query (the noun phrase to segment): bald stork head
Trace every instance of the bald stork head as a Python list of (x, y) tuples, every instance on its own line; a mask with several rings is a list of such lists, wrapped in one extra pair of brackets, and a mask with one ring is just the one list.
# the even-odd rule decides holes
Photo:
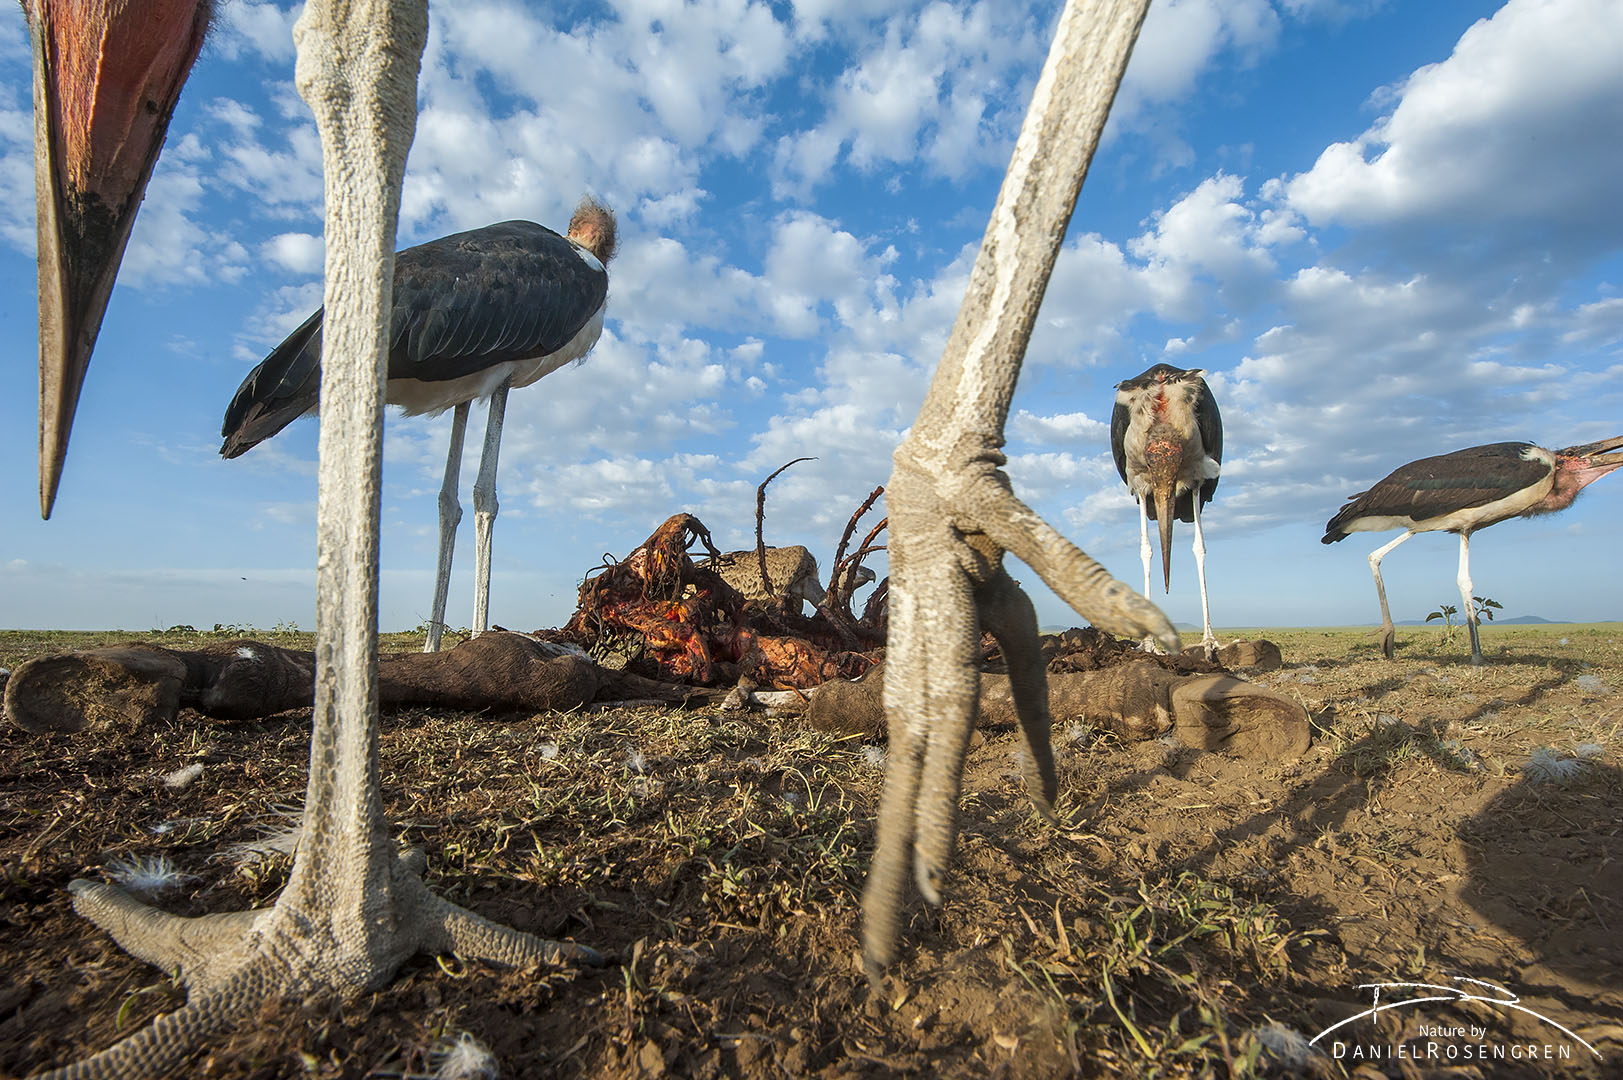
[(1569, 447), (1554, 453), (1556, 471), (1550, 494), (1530, 510), (1529, 514), (1552, 512), (1569, 507), (1582, 489), (1590, 483), (1623, 466), (1623, 435), (1596, 442)]
[(40, 488), (42, 517), (50, 518), (83, 380), (129, 234), (183, 84), (200, 50), (213, 10), (213, 0), (24, 0), (33, 47), (40, 333)]

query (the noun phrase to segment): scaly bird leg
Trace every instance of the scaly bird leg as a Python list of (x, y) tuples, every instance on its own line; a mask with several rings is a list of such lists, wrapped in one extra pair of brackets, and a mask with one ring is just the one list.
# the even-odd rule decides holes
[(1485, 662), (1480, 648), (1479, 631), (1469, 567), (1469, 532), (1461, 531), (1460, 536), (1460, 558), (1457, 580), (1468, 630), (1471, 651), (1470, 662), (1474, 665), (1480, 666)]
[(1378, 596), (1382, 617), (1382, 624), (1380, 632), (1380, 645), (1384, 657), (1389, 660), (1395, 658), (1395, 628), (1389, 610), (1388, 603), (1380, 570), (1380, 565), (1385, 556), (1398, 546), (1414, 535), (1414, 531), (1406, 531), (1394, 540), (1372, 552), (1368, 557)]
[[(1153, 550), (1149, 536), (1147, 507), (1149, 495), (1147, 493), (1136, 496), (1140, 513), (1141, 536), (1140, 549), (1144, 586), (1143, 595), (1149, 597), (1151, 586), (1151, 569), (1153, 558)], [(1144, 637), (1139, 648), (1148, 653), (1160, 653), (1164, 651), (1152, 635)]]
[(493, 525), (499, 508), (496, 490), (496, 478), (505, 410), (510, 384), (504, 381), (491, 396), (481, 462), (473, 494), (476, 537), (475, 593), (472, 633), (477, 636), (489, 629), (488, 608), (491, 565), (491, 544)]
[(1150, 596), (1151, 580), (1151, 568), (1153, 557), (1153, 550), (1150, 539), (1148, 525), (1148, 496), (1147, 493), (1137, 496), (1141, 528), (1140, 551), (1144, 585), (1142, 593), (1146, 597)]
[(1053, 809), (1057, 796), (1057, 777), (1051, 740), (1052, 718), (1046, 686), (1046, 666), (1040, 645), (1037, 615), (1029, 597), (1001, 567), (989, 583), (977, 591), (976, 602), (984, 626), (996, 639), (1006, 664), (1011, 691), (1024, 745), (1023, 772), (1027, 790), (1037, 811), (1050, 822), (1057, 822)]
[(48, 1075), (66, 1080), (128, 1080), (172, 1074), (202, 1042), (253, 1016), (270, 999), (331, 989), (349, 995), (381, 988), (413, 953), (456, 950), (472, 958), (508, 964), (565, 957), (594, 961), (597, 954), (498, 926), (429, 894), (421, 879), (421, 855), (397, 855), (382, 809), (379, 784), (377, 598), (382, 418), (395, 230), (404, 165), (415, 127), (417, 73), (427, 34), (427, 0), (309, 0), (296, 26), (298, 88), (317, 116), (326, 178), (327, 257), (318, 511), (318, 641), (310, 767), (302, 834), (287, 884), (271, 910), (198, 922), (145, 909), (109, 886), (74, 884), (75, 907), (109, 931), (133, 954), (181, 969), (189, 984), (188, 1004), (91, 1058)]
[(1205, 565), (1206, 548), (1204, 542), (1201, 520), (1200, 493), (1198, 487), (1192, 492), (1194, 537), (1192, 546), (1196, 564), (1202, 609), (1203, 625), (1203, 635), (1202, 644), (1208, 661), (1215, 658), (1217, 643), (1211, 627)]
[[(953, 843), (964, 749), (978, 705), (978, 604), (1009, 604), (994, 582), (1004, 550), (1025, 562), (1063, 599), (1102, 630), (1137, 638), (1152, 634), (1175, 648), (1178, 636), (1159, 609), (1112, 577), (1017, 499), (1002, 468), (1003, 429), (1026, 344), (1082, 182), (1147, 7), (1147, 0), (1068, 0), (980, 250), (960, 313), (912, 432), (894, 454), (894, 471), (886, 487), (891, 533), (890, 628), (884, 698), (892, 745), (878, 827), (878, 844), (863, 899), (863, 961), (874, 981), (894, 957), (908, 865), (925, 899), (937, 901)], [(1023, 622), (999, 607), (1003, 631), (1016, 634)]]
[(462, 455), (470, 404), (464, 401), (455, 407), (452, 424), (444, 479), (439, 497), (439, 546), (433, 602), (424, 653), (439, 652), (443, 632), (453, 558), (456, 531), (462, 516), (458, 493)]

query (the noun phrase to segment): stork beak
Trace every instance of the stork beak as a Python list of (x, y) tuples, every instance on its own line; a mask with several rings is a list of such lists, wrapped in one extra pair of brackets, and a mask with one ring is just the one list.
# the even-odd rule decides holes
[(1163, 567), (1164, 590), (1170, 593), (1170, 552), (1174, 511), (1174, 485), (1170, 477), (1163, 481), (1161, 477), (1156, 477), (1152, 490), (1153, 498), (1156, 508)]
[(40, 347), (40, 492), (42, 517), (50, 518), (64, 463), (72, 424), (88, 364), (132, 226), (182, 86), (200, 50), (211, 12), (211, 0), (145, 0), (141, 3), (58, 3), (53, 0), (26, 0), (33, 48)]
[(1569, 447), (1559, 452), (1561, 457), (1580, 458), (1589, 459), (1589, 467), (1609, 470), (1623, 465), (1623, 435), (1596, 442)]

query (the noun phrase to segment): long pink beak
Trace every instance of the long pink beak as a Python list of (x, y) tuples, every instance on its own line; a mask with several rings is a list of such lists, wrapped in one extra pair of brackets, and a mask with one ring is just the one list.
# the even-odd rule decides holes
[(84, 377), (127, 241), (181, 88), (199, 52), (210, 17), (210, 0), (26, 0), (34, 55), (34, 99), (40, 332), (40, 489), (42, 517), (51, 517)]

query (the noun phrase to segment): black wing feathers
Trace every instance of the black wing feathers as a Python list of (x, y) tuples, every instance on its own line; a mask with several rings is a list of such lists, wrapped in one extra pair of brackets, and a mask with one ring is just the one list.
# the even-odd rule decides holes
[[(1217, 403), (1209, 387), (1201, 379), (1201, 391), (1195, 409), (1197, 425), (1206, 454), (1221, 464), (1223, 448), (1223, 432), (1221, 418)], [(1203, 482), (1200, 489), (1201, 503), (1202, 508), (1212, 500), (1220, 478), (1214, 477)], [(1190, 516), (1184, 517), (1180, 503), (1180, 518), (1185, 521), (1193, 521), (1192, 506)]]
[(1122, 481), (1127, 484), (1125, 439), (1130, 423), (1130, 411), (1128, 407), (1118, 402), (1114, 407), (1112, 415), (1110, 440), (1115, 463)]
[(1417, 523), (1458, 511), (1489, 505), (1531, 485), (1550, 474), (1546, 463), (1522, 456), (1533, 444), (1525, 442), (1503, 442), (1465, 449), (1404, 464), (1366, 491), (1353, 495), (1327, 524), (1322, 543), (1333, 543), (1347, 536), (1351, 523), (1366, 517), (1402, 517)]
[[(388, 378), (435, 382), (465, 377), (497, 364), (551, 354), (567, 344), (603, 304), (607, 291), (607, 272), (582, 258), (568, 239), (540, 225), (525, 221), (509, 221), (431, 241), (399, 252), (396, 258)], [(222, 430), (225, 457), (237, 456), (315, 406), (318, 392), (322, 313), (320, 309), (247, 376), (227, 410)]]

